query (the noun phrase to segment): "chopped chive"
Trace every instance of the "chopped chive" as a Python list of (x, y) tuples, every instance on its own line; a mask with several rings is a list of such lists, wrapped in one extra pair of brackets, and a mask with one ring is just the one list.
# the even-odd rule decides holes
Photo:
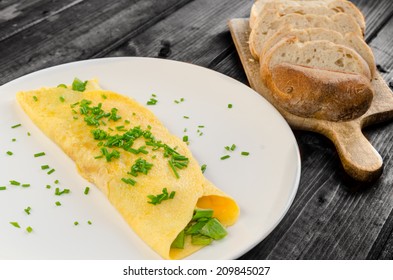
[(199, 125), (198, 128), (204, 128), (206, 126), (202, 125)]
[(87, 83), (87, 81), (84, 82), (77, 78), (74, 78), (74, 80), (72, 84), (72, 90), (76, 91), (80, 91), (81, 92), (85, 91)]
[(34, 157), (40, 157), (45, 155), (45, 152), (42, 152), (34, 154)]
[(86, 222), (90, 225), (92, 225), (92, 222), (89, 220)]
[(121, 178), (121, 179), (124, 183), (129, 184), (133, 186), (136, 184), (136, 181), (130, 178)]
[(51, 188), (51, 185), (46, 185), (46, 188), (49, 189)]
[(84, 193), (86, 196), (89, 192), (89, 187), (86, 187), (84, 191)]
[(228, 104), (228, 108), (232, 108), (234, 106), (232, 104)]
[(0, 186), (0, 190), (6, 190), (6, 186)]
[(188, 136), (186, 135), (184, 136), (183, 137), (183, 142), (188, 142)]
[(65, 101), (65, 98), (62, 96), (60, 96), (59, 99), (62, 103), (63, 102)]
[(14, 138), (13, 137), (12, 142), (15, 142), (17, 140)]
[(30, 233), (33, 231), (32, 227), (28, 226), (26, 229), (27, 232)]
[(26, 135), (31, 136), (31, 133), (29, 132), (26, 133), (28, 134)]
[(75, 221), (74, 224), (76, 226), (80, 223), (77, 221)]
[(170, 193), (168, 193), (167, 188), (163, 188), (162, 191), (162, 193), (157, 195), (150, 195), (146, 196), (151, 200), (147, 202), (154, 205), (160, 204), (162, 201), (166, 200), (175, 198), (174, 197), (176, 192), (174, 191), (173, 191)]
[(184, 119), (189, 119), (189, 116), (183, 116)]
[(53, 174), (51, 173), (55, 172), (55, 169), (52, 168), (52, 169), (47, 172), (48, 175)]
[(236, 149), (236, 145), (234, 144), (232, 144), (232, 146), (230, 148), (231, 151), (234, 151)]
[(31, 207), (30, 206), (28, 207), (25, 209), (24, 208), (24, 212), (26, 212), (29, 216), (30, 214)]
[(55, 180), (54, 182), (55, 184), (59, 184), (59, 180)]
[(158, 100), (154, 98), (150, 98), (150, 99), (151, 100), (147, 101), (147, 105), (156, 105), (158, 101)]
[(42, 165), (41, 168), (43, 170), (45, 170), (50, 168), (49, 165)]
[(23, 187), (30, 187), (30, 184), (26, 183), (21, 185)]
[(34, 101), (38, 101), (38, 100), (37, 96), (33, 96)]
[(224, 156), (223, 156), (219, 159), (224, 160), (230, 158), (230, 155), (226, 155)]
[(67, 88), (67, 85), (63, 84), (60, 84), (56, 87), (61, 88)]
[(21, 126), (21, 124), (18, 124), (11, 126), (11, 128), (16, 128)]
[(9, 154), (10, 156), (13, 155), (13, 152), (9, 151), (6, 152), (8, 156)]
[(11, 185), (13, 185), (17, 186), (21, 185), (21, 183), (17, 181), (13, 180), (11, 180), (9, 181)]
[(206, 170), (207, 166), (208, 165), (204, 164), (201, 166), (201, 170), (203, 174)]
[(104, 94), (103, 94), (100, 96), (104, 99), (107, 99), (107, 96)]
[(61, 196), (59, 195), (70, 193), (70, 190), (69, 189), (65, 189), (61, 191), (59, 190), (61, 189), (57, 188), (55, 190), (55, 195)]
[(15, 227), (20, 228), (20, 224), (19, 226), (18, 222), (11, 222), (9, 223)]
[(57, 206), (61, 206), (61, 203), (58, 201), (56, 201), (55, 204)]
[(242, 153), (241, 151), (241, 155), (246, 156), (247, 156), (251, 153), (243, 151)]

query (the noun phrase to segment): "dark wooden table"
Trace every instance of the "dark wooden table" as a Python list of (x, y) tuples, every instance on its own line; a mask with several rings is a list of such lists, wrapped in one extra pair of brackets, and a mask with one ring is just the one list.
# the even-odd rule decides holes
[[(68, 62), (100, 57), (128, 56), (159, 57), (192, 63), (213, 69), (248, 84), (246, 77), (231, 38), (227, 25), (228, 18), (248, 17), (253, 0), (167, 0), (163, 1), (137, 0), (102, 1), (98, 0), (0, 0), (0, 85), (26, 74), (43, 68)], [(294, 131), (301, 153), (302, 173), (298, 192), (291, 208), (283, 220), (269, 236), (241, 258), (246, 259), (393, 259), (393, 121), (367, 128), (364, 133), (383, 158), (384, 170), (378, 181), (365, 185), (348, 180), (341, 168), (339, 159), (333, 145), (324, 137), (310, 132)], [(393, 86), (393, 0), (353, 0), (365, 15), (367, 24), (366, 39), (373, 49), (378, 67), (385, 80)]]

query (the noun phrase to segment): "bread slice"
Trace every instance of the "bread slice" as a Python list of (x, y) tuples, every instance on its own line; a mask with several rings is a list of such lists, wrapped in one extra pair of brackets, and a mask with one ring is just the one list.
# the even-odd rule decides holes
[(376, 70), (376, 66), (374, 57), (373, 53), (371, 49), (359, 35), (353, 32), (347, 33), (344, 35), (336, 31), (330, 29), (322, 28), (317, 28), (295, 29), (288, 26), (284, 26), (268, 39), (264, 44), (261, 51), (260, 56), (262, 58), (264, 57), (266, 52), (269, 50), (276, 44), (284, 38), (295, 37), (299, 42), (303, 43), (308, 41), (323, 40), (327, 40), (337, 44), (343, 45), (351, 48), (357, 52), (365, 60), (369, 67), (371, 73), (371, 77), (374, 77)]
[(350, 48), (324, 40), (301, 43), (295, 38), (286, 38), (279, 42), (269, 51), (261, 64), (261, 77), (265, 84), (271, 91), (280, 106), (289, 112), (302, 117), (311, 117), (333, 121), (342, 121), (356, 118), (365, 113), (371, 104), (373, 93), (370, 81), (370, 72), (368, 66), (363, 59), (357, 52)]
[(294, 13), (281, 16), (277, 13), (274, 13), (270, 11), (266, 11), (257, 21), (255, 26), (250, 33), (249, 42), (250, 51), (254, 58), (258, 59), (261, 51), (262, 51), (264, 43), (276, 32), (284, 26), (301, 29), (305, 28), (322, 27), (334, 30), (340, 33), (344, 34), (352, 32), (360, 36), (364, 36), (360, 28), (355, 21), (352, 16), (344, 13), (337, 13), (329, 17), (322, 15), (302, 15)]
[(340, 12), (349, 14), (353, 17), (361, 29), (364, 35), (365, 29), (365, 20), (363, 15), (359, 9), (355, 5), (349, 1), (343, 0), (330, 0), (302, 1), (271, 0), (257, 0), (253, 5), (251, 9), (250, 16), (250, 27), (253, 28), (257, 18), (264, 13), (264, 11), (273, 9), (277, 12), (282, 15), (289, 13), (312, 14), (316, 14), (329, 15)]

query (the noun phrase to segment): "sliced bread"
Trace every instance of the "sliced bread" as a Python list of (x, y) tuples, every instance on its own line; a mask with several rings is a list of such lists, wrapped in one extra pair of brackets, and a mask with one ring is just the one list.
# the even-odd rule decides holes
[(344, 34), (352, 32), (362, 37), (362, 31), (355, 21), (352, 16), (344, 13), (337, 13), (331, 16), (317, 15), (302, 15), (294, 13), (281, 16), (277, 13), (270, 11), (265, 11), (264, 15), (258, 18), (255, 26), (251, 31), (249, 39), (249, 43), (250, 51), (254, 58), (258, 59), (261, 51), (262, 51), (264, 43), (276, 32), (284, 26), (289, 26), (293, 28), (301, 29), (306, 28), (321, 27), (334, 30), (340, 33)]
[(364, 35), (365, 29), (365, 20), (363, 15), (359, 9), (355, 5), (349, 1), (343, 0), (329, 0), (299, 1), (271, 0), (257, 0), (253, 5), (251, 9), (250, 16), (250, 26), (252, 29), (257, 20), (257, 18), (263, 15), (264, 11), (273, 9), (277, 12), (282, 15), (290, 13), (309, 14), (316, 14), (329, 15), (340, 12), (349, 14), (353, 17), (361, 29)]
[(365, 60), (369, 67), (372, 77), (374, 77), (376, 70), (375, 61), (373, 53), (371, 49), (359, 35), (355, 33), (351, 32), (344, 35), (334, 30), (323, 28), (317, 28), (295, 29), (288, 26), (284, 26), (268, 39), (264, 44), (259, 57), (263, 58), (268, 50), (270, 50), (273, 46), (284, 38), (291, 37), (296, 37), (299, 42), (303, 43), (308, 41), (323, 40), (331, 41), (331, 42), (349, 47), (353, 49), (360, 54), (361, 57)]
[(261, 64), (261, 77), (265, 84), (271, 91), (280, 106), (289, 112), (302, 117), (311, 117), (333, 121), (342, 121), (356, 118), (364, 113), (370, 106), (373, 96), (370, 80), (370, 71), (367, 64), (357, 52), (350, 48), (324, 40), (301, 43), (295, 38), (285, 38), (279, 42), (270, 50), (266, 54), (265, 58)]

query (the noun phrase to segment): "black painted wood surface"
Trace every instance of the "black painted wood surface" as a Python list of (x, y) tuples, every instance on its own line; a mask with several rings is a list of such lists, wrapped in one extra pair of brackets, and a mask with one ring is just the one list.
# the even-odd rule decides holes
[[(253, 0), (168, 0), (164, 1), (138, 0), (105, 1), (93, 0), (32, 0), (28, 1), (0, 0), (0, 85), (33, 71), (67, 62), (99, 57), (120, 56), (135, 56), (158, 57), (188, 62), (213, 69), (248, 84), (227, 27), (227, 20), (231, 18), (248, 17)], [(241, 258), (246, 259), (393, 259), (393, 122), (368, 127), (365, 134), (384, 159), (384, 171), (379, 181), (366, 185), (350, 181), (340, 167), (340, 162), (332, 144), (324, 137), (310, 132), (294, 131), (301, 153), (302, 173), (298, 192), (293, 204), (284, 219), (268, 237)], [(373, 49), (378, 67), (384, 78), (393, 88), (393, 0), (352, 0), (364, 13), (367, 25), (366, 40)]]

